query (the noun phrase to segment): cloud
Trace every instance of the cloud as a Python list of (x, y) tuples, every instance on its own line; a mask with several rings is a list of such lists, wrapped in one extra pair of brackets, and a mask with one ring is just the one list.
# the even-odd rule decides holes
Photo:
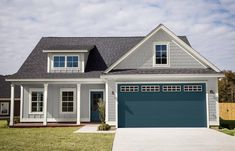
[(0, 74), (10, 74), (16, 72), (30, 53), (42, 36), (118, 36), (145, 35), (158, 25), (159, 23), (163, 23), (178, 35), (186, 35), (195, 49), (215, 64), (222, 69), (230, 69), (235, 70), (234, 62), (235, 50), (235, 4), (234, 0), (199, 0), (195, 1), (191, 0), (179, 0), (181, 1), (170, 0), (166, 1), (162, 0), (116, 0), (112, 1), (104, 0), (78, 0), (80, 1), (70, 0), (63, 1), (57, 0), (33, 0), (29, 1), (23, 0), (1, 0), (0, 3), (0, 68)]

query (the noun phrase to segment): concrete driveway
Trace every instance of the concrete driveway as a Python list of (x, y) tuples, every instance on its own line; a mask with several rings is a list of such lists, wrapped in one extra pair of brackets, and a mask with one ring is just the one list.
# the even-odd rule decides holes
[(235, 137), (224, 134), (215, 130), (210, 129), (206, 128), (120, 128), (116, 130), (116, 133), (113, 146), (113, 151), (235, 151)]

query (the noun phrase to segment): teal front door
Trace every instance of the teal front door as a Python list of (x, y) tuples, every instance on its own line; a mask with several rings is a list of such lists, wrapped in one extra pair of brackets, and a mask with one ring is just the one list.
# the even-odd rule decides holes
[(103, 100), (103, 91), (91, 91), (90, 94), (91, 99), (90, 97), (91, 105), (91, 122), (100, 122), (99, 118), (98, 103), (100, 100)]

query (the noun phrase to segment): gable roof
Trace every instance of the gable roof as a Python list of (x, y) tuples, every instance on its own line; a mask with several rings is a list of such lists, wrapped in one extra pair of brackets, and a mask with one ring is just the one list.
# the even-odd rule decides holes
[(131, 49), (124, 55), (121, 57), (106, 70), (105, 69), (105, 73), (107, 73), (111, 71), (115, 67), (126, 58), (132, 53), (141, 45), (147, 40), (151, 37), (157, 32), (161, 29), (174, 38), (176, 42), (182, 45), (185, 49), (186, 50), (195, 57), (203, 64), (210, 68), (211, 68), (217, 72), (220, 72), (220, 70), (213, 64), (206, 59), (195, 50), (189, 45), (183, 40), (185, 39), (180, 38), (177, 36), (171, 31), (162, 24), (160, 24), (153, 30), (143, 39)]
[[(7, 81), (5, 81), (5, 80), (7, 76), (0, 75), (0, 99), (5, 98), (10, 98), (11, 96), (10, 91), (11, 93), (10, 87), (11, 83)], [(20, 96), (20, 90), (19, 86), (15, 86), (15, 98), (19, 98)]]
[[(21, 67), (16, 74), (9, 76), (8, 79), (24, 79), (35, 78), (33, 79), (40, 78), (99, 78), (103, 71), (104, 71), (115, 62), (129, 50), (146, 37), (141, 36), (139, 37), (43, 37), (36, 46)], [(91, 48), (88, 58), (85, 70), (85, 73), (47, 73), (47, 54), (42, 51), (47, 50), (56, 49), (60, 50), (67, 49), (77, 49), (80, 48)], [(190, 46), (190, 44), (185, 36), (179, 36), (179, 38), (183, 40), (186, 44)]]

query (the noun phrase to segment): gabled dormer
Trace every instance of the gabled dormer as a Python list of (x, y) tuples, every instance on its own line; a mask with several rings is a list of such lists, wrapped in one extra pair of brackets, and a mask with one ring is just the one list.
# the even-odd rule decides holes
[(92, 45), (74, 45), (70, 46), (62, 45), (56, 45), (42, 51), (45, 53), (47, 53), (47, 72), (50, 73), (83, 73), (85, 70), (86, 65), (88, 57), (90, 50), (94, 48), (96, 46)]

